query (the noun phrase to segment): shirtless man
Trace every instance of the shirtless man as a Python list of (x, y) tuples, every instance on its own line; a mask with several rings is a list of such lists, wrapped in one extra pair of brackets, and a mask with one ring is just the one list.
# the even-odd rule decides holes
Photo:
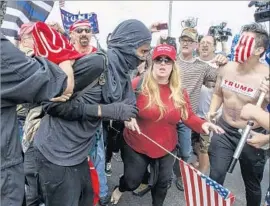
[[(225, 130), (225, 134), (220, 135), (216, 134), (213, 135), (209, 149), (210, 165), (211, 165), (210, 174), (210, 178), (223, 185), (225, 179), (227, 170), (235, 150), (242, 135), (238, 132), (239, 128), (244, 129), (247, 123), (246, 120), (241, 119), (240, 115), (242, 107), (247, 103), (256, 104), (260, 91), (260, 84), (265, 78), (269, 76), (269, 68), (265, 65), (259, 62), (260, 58), (269, 46), (269, 35), (262, 25), (255, 23), (242, 27), (241, 36), (239, 42), (236, 46), (235, 53), (235, 62), (230, 62), (221, 69), (217, 79), (215, 90), (212, 99), (209, 112), (207, 116), (209, 120), (213, 119), (215, 113), (223, 103), (223, 109), (222, 116), (217, 123)], [(239, 159), (243, 179), (245, 184), (246, 192), (246, 198), (247, 206), (260, 206), (261, 200), (261, 187), (260, 183), (262, 179), (265, 163), (265, 154), (263, 150), (252, 147), (246, 144)], [(252, 129), (256, 132), (262, 133), (264, 129), (261, 129), (256, 121)], [(263, 104), (263, 108), (267, 105), (268, 101), (266, 99)]]

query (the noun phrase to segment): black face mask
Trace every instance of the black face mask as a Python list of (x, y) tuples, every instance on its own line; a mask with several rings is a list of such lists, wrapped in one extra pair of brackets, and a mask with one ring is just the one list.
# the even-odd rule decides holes
[(137, 62), (137, 66), (135, 67), (137, 67), (141, 64), (146, 61), (147, 58), (145, 57), (141, 57), (137, 55), (136, 54)]
[(126, 61), (129, 68), (129, 70), (133, 70), (137, 69), (138, 66), (144, 61), (146, 60), (143, 60), (138, 57), (134, 55), (129, 55), (129, 57), (125, 59), (128, 61)]
[(136, 55), (136, 56), (138, 60), (138, 65), (136, 66), (138, 66), (142, 63), (146, 61), (150, 54), (150, 53), (146, 56), (142, 57), (138, 55)]

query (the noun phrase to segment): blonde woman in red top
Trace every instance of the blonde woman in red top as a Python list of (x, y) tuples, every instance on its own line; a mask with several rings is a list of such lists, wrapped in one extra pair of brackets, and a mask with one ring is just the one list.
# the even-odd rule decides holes
[(177, 142), (177, 137), (176, 124), (180, 121), (182, 121), (193, 130), (199, 133), (209, 133), (209, 130), (213, 130), (218, 133), (224, 132), (221, 128), (211, 123), (202, 120), (193, 113), (190, 104), (188, 94), (181, 86), (181, 80), (179, 68), (175, 62), (176, 58), (176, 51), (172, 46), (166, 45), (159, 45), (154, 49), (152, 58), (153, 62), (149, 70), (144, 75), (142, 81), (139, 76), (132, 81), (133, 89), (141, 87), (140, 91), (137, 96), (137, 106), (139, 110), (137, 118), (125, 123), (124, 137), (121, 150), (121, 154), (124, 165), (124, 174), (120, 179), (119, 185), (114, 190), (111, 200), (113, 204), (117, 204), (123, 192), (135, 190), (140, 184), (149, 164), (151, 165), (151, 176), (150, 180), (152, 200), (152, 206), (162, 206), (166, 196), (167, 190), (167, 186), (170, 180), (175, 159), (165, 151), (142, 135), (142, 133), (146, 135), (169, 151), (175, 153)]

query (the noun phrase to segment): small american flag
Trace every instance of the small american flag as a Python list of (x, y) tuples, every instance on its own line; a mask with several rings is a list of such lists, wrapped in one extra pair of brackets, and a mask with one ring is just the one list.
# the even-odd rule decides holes
[(181, 160), (180, 161), (180, 167), (184, 185), (185, 193), (186, 206), (232, 206), (235, 201), (235, 197), (230, 191), (203, 174), (188, 164)]

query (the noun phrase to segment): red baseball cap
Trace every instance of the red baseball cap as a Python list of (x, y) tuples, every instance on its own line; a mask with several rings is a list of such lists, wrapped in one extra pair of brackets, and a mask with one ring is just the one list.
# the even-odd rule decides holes
[(90, 24), (89, 20), (78, 20), (71, 25), (69, 30), (70, 30), (71, 33), (72, 31), (79, 27), (85, 26), (91, 28), (91, 24)]
[(155, 48), (153, 52), (152, 58), (153, 60), (160, 56), (166, 56), (170, 58), (170, 59), (175, 61), (176, 59), (176, 51), (174, 47), (166, 44), (161, 44), (163, 45), (159, 45), (156, 47)]

